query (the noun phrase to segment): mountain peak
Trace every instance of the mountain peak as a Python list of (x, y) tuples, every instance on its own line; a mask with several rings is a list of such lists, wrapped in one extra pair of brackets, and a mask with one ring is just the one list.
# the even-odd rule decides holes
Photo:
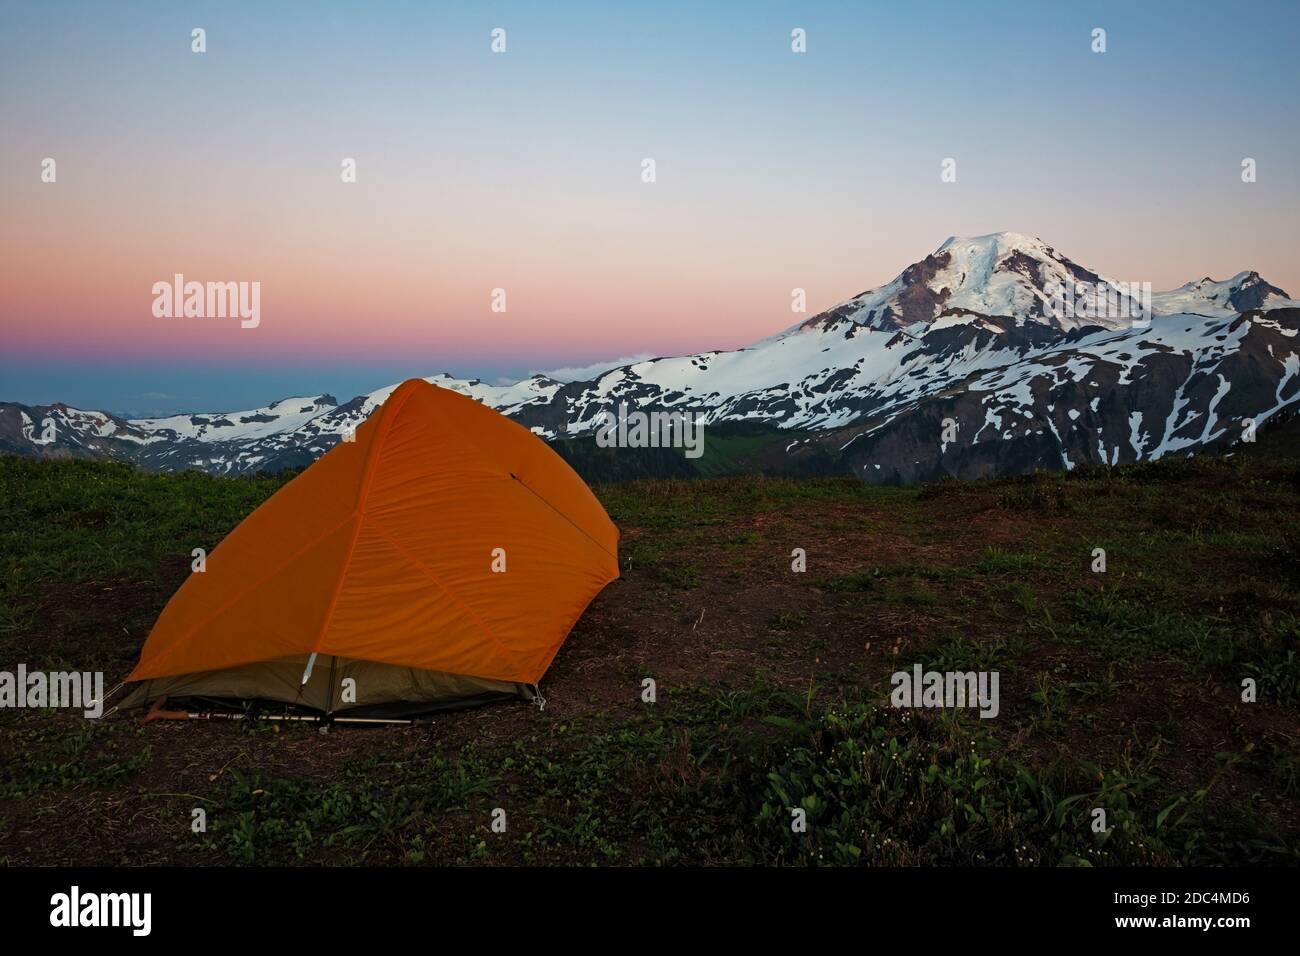
[[(1064, 332), (1084, 326), (1120, 329), (1132, 324), (1131, 307), (1114, 308), (1113, 301), (1129, 301), (1129, 283), (1117, 283), (1068, 259), (1038, 237), (1006, 231), (970, 237), (949, 236), (933, 253), (907, 267), (890, 283), (867, 291), (790, 329), (786, 333), (852, 322), (872, 328), (917, 334), (941, 318), (948, 324), (990, 319), (1009, 320), (1015, 324), (1040, 323)], [(1184, 313), (1223, 317), (1254, 310), (1296, 305), (1286, 292), (1268, 283), (1256, 271), (1244, 271), (1222, 282), (1206, 277), (1169, 292), (1150, 292), (1150, 310), (1156, 314)], [(1058, 300), (1061, 289), (1071, 289), (1073, 300), (1083, 306), (1070, 315), (1061, 314)]]
[(1203, 315), (1213, 317), (1226, 317), (1254, 310), (1297, 306), (1285, 291), (1270, 284), (1256, 270), (1241, 271), (1227, 280), (1216, 280), (1208, 276), (1196, 281), (1191, 281), (1171, 291), (1156, 293), (1152, 296), (1153, 308), (1158, 313), (1169, 314), (1182, 313)]
[(1027, 251), (1050, 252), (1050, 248), (1039, 238), (1016, 232), (1004, 231), (979, 236), (969, 237), (949, 236), (936, 251), (936, 255), (951, 248), (960, 247), (989, 251), (1004, 254), (1016, 251)]
[(1040, 322), (1066, 331), (1083, 324), (1107, 326), (1127, 324), (1127, 320), (1091, 319), (1084, 321), (1056, 315), (1052, 305), (1056, 289), (1085, 284), (1104, 292), (1110, 281), (1062, 256), (1037, 237), (1015, 232), (1000, 232), (971, 237), (950, 236), (930, 255), (908, 267), (888, 284), (863, 293), (845, 303), (804, 323), (807, 328), (845, 319), (877, 329), (905, 330), (930, 323), (942, 315), (974, 315)]

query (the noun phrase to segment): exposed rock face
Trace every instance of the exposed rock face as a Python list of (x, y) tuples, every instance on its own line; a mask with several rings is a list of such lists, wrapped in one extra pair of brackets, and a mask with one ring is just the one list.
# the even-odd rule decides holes
[[(971, 478), (1041, 469), (1069, 469), (1085, 464), (1120, 464), (1236, 444), (1270, 418), (1300, 411), (1300, 308), (1252, 314), (1191, 330), (1200, 339), (1194, 348), (1168, 346), (1159, 334), (1186, 335), (1190, 317), (1157, 318), (1144, 336), (1128, 343), (1105, 331), (1082, 337), (1073, 349), (1032, 353), (991, 373), (970, 376), (957, 387), (922, 398), (907, 410), (841, 429), (822, 440), (845, 442), (843, 461), (866, 481), (899, 484), (948, 476)], [(955, 440), (943, 442), (945, 420), (953, 426)]]

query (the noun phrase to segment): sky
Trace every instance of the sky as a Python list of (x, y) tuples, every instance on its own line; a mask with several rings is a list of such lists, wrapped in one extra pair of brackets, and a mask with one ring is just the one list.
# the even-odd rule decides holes
[[(0, 6), (0, 401), (68, 404), (135, 414), (259, 407), (281, 397), (329, 392), (342, 400), (407, 377), (445, 372), (492, 382), (649, 356), (741, 347), (795, 324), (790, 291), (804, 288), (810, 315), (888, 280), (951, 237), (1010, 230), (1038, 236), (1075, 261), (1121, 281), (1150, 281), (1157, 290), (1254, 268), (1275, 285), (1300, 296), (1296, 230), (1300, 205), (1300, 4), (1292, 2), (752, 3), (121, 2), (112, 4), (5, 0)], [(154, 283), (185, 281), (260, 282), (260, 323), (245, 329), (237, 318), (156, 317)], [(957, 182), (941, 182), (941, 162), (956, 159)], [(206, 30), (206, 53), (191, 51), (193, 28)], [(1257, 181), (1242, 183), (1241, 161), (1255, 159)], [(793, 29), (806, 30), (806, 53), (791, 51)], [(1096, 27), (1106, 30), (1106, 52), (1092, 52)], [(356, 160), (356, 182), (343, 182), (342, 162)], [(495, 28), (505, 30), (505, 53), (491, 51)], [(55, 159), (55, 182), (42, 181), (44, 159)], [(505, 289), (505, 312), (493, 311), (494, 289)], [(643, 182), (644, 159), (655, 161), (655, 182)]]

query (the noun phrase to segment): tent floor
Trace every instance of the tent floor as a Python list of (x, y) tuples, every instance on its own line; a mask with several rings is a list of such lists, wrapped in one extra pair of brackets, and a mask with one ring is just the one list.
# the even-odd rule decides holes
[(402, 719), (511, 699), (535, 700), (536, 692), (531, 685), (323, 655), (311, 661), (306, 654), (298, 656), (240, 665), (225, 669), (144, 680), (135, 684), (120, 705), (123, 710), (147, 706), (164, 697), (170, 712), (181, 708), (239, 714), (256, 704), (262, 712)]

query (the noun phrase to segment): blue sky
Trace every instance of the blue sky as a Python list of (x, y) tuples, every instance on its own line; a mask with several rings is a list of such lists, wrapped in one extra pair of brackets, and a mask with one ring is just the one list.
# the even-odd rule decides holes
[[(341, 400), (409, 375), (446, 371), (489, 379), (625, 356), (739, 347), (790, 325), (789, 288), (800, 285), (818, 310), (889, 279), (950, 236), (1009, 230), (1037, 234), (1083, 265), (1160, 288), (1249, 268), (1300, 295), (1295, 229), (1300, 202), (1300, 89), (1294, 64), (1300, 25), (1298, 3), (743, 3), (686, 4), (190, 3), (52, 4), (19, 1), (0, 7), (0, 399), (148, 412), (253, 407), (290, 394), (334, 393)], [(149, 316), (149, 282), (176, 272), (265, 282), (267, 319), (254, 335), (158, 323)], [(507, 286), (516, 305), (505, 321), (485, 314), (486, 290)], [(353, 191), (337, 186), (339, 156), (359, 156), (361, 179)], [(648, 191), (635, 175), (642, 156), (657, 159), (661, 180)], [(938, 160), (953, 155), (960, 166), (955, 188), (938, 184)], [(209, 30), (209, 53), (196, 58), (187, 46), (192, 25)], [(38, 182), (40, 157), (59, 156), (58, 186)], [(1258, 160), (1259, 182), (1244, 187), (1238, 168), (1245, 155)], [(489, 30), (507, 28), (508, 54), (488, 53)], [(790, 53), (791, 28), (807, 30), (808, 54)], [(1106, 54), (1088, 49), (1093, 27), (1107, 30)]]

